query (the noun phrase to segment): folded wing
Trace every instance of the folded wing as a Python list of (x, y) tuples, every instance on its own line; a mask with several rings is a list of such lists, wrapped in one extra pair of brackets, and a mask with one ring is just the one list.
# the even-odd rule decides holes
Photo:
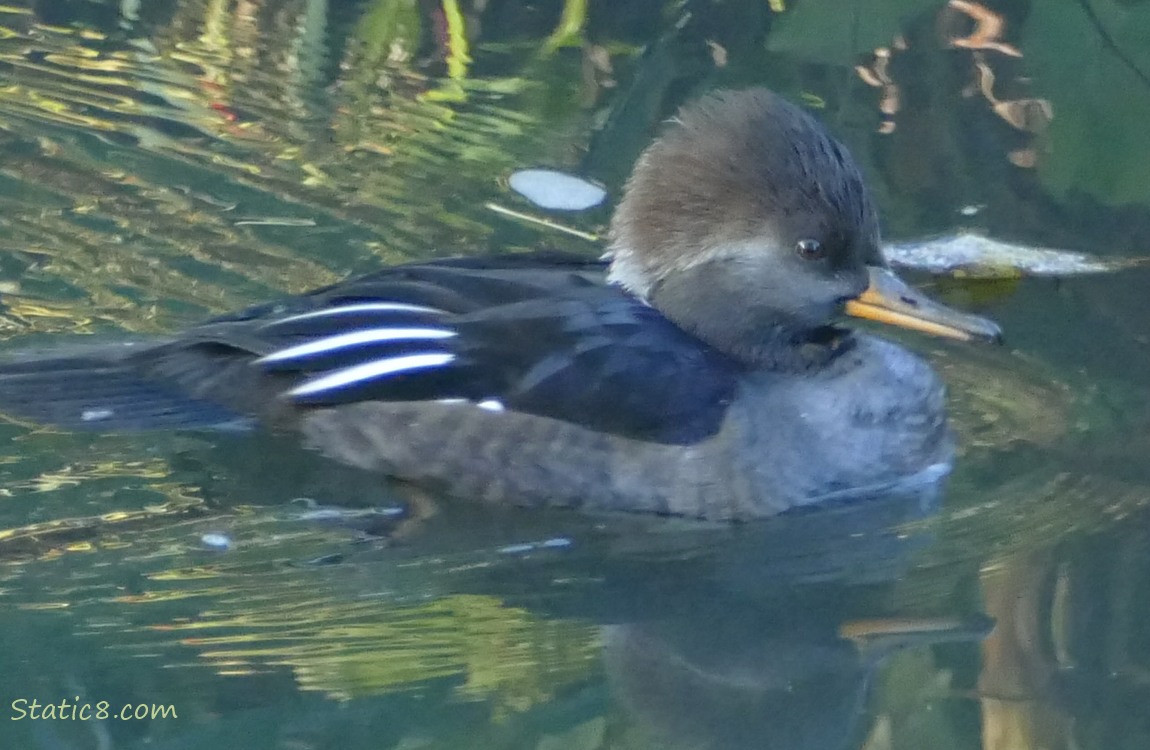
[(602, 266), (597, 262), (552, 254), (460, 259), (395, 267), (305, 295), (255, 307), (208, 322), (171, 339), (20, 355), (0, 365), (0, 412), (32, 421), (101, 430), (233, 427), (253, 418), (288, 420), (300, 410), (336, 407), (365, 400), (454, 402), (463, 407), (528, 412), (638, 439), (675, 443), (691, 442), (717, 430), (734, 388), (734, 366), (639, 301), (602, 282)]

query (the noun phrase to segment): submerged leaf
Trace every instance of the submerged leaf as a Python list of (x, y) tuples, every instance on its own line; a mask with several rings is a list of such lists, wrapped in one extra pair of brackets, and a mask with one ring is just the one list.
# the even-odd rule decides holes
[(997, 278), (1024, 276), (1066, 276), (1112, 272), (1148, 263), (1150, 259), (1138, 258), (1105, 258), (1081, 252), (1009, 243), (974, 233), (963, 232), (958, 234), (911, 242), (887, 244), (883, 247), (886, 258), (892, 265), (939, 274), (948, 274)]

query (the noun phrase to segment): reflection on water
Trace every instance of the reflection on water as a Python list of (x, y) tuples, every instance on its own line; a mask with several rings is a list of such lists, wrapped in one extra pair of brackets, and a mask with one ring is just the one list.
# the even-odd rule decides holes
[[(926, 278), (940, 295), (991, 311), (1007, 329), (1009, 346), (993, 352), (919, 341), (949, 383), (963, 457), (944, 497), (885, 498), (729, 530), (657, 520), (514, 513), (430, 502), (267, 438), (236, 436), (75, 436), (18, 424), (0, 425), (0, 609), (4, 615), (0, 706), (19, 698), (174, 704), (180, 718), (142, 722), (3, 722), (14, 747), (563, 747), (1074, 748), (1145, 746), (1147, 571), (1149, 312), (1142, 269), (1085, 279), (978, 282)], [(52, 335), (166, 331), (213, 313), (406, 258), (547, 246), (595, 254), (593, 242), (487, 208), (540, 213), (507, 188), (505, 176), (525, 166), (557, 167), (602, 181), (613, 195), (657, 123), (693, 94), (719, 85), (768, 84), (812, 108), (854, 148), (880, 197), (887, 235), (902, 240), (971, 228), (1026, 245), (1073, 248), (1109, 257), (1144, 257), (1150, 247), (1148, 91), (1150, 10), (1139, 3), (852, 3), (452, 0), (172, 0), (144, 3), (26, 1), (0, 6), (0, 333), (11, 347), (51, 342)], [(586, 233), (601, 232), (607, 212), (548, 217)], [(355, 518), (317, 517), (314, 507), (368, 509)]]

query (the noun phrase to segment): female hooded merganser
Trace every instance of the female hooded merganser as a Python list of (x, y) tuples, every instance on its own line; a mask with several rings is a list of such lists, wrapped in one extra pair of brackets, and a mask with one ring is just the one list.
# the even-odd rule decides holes
[(963, 339), (998, 337), (994, 323), (945, 308), (903, 284), (885, 267), (873, 205), (853, 158), (812, 117), (766, 90), (714, 94), (684, 109), (638, 160), (612, 222), (608, 263), (548, 253), (461, 258), (403, 265), (207, 322), (172, 338), (21, 357), (0, 366), (0, 411), (35, 421), (104, 430), (225, 426), (250, 419), (301, 432), (309, 445), (341, 461), (457, 495), (494, 502), (647, 512), (726, 520), (755, 518), (921, 475), (943, 473), (953, 457), (941, 383), (924, 361), (892, 343), (831, 325), (842, 312)]

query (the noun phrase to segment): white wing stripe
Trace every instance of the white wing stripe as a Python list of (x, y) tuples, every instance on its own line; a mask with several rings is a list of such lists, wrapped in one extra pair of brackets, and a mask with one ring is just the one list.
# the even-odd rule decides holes
[(268, 325), (272, 326), (323, 317), (336, 316), (369, 312), (402, 312), (444, 315), (445, 311), (435, 308), (412, 304), (392, 302), (377, 302), (375, 303), (358, 303), (322, 309), (294, 315), (278, 320), (271, 321)]
[(273, 352), (257, 360), (257, 364), (281, 362), (369, 344), (397, 341), (432, 340), (450, 338), (457, 335), (455, 331), (435, 328), (372, 328), (322, 338), (295, 346)]
[(455, 359), (455, 355), (448, 353), (423, 353), (413, 354), (373, 361), (335, 371), (329, 374), (309, 380), (289, 391), (288, 395), (292, 397), (311, 396), (372, 380), (416, 370), (439, 367), (449, 363)]

